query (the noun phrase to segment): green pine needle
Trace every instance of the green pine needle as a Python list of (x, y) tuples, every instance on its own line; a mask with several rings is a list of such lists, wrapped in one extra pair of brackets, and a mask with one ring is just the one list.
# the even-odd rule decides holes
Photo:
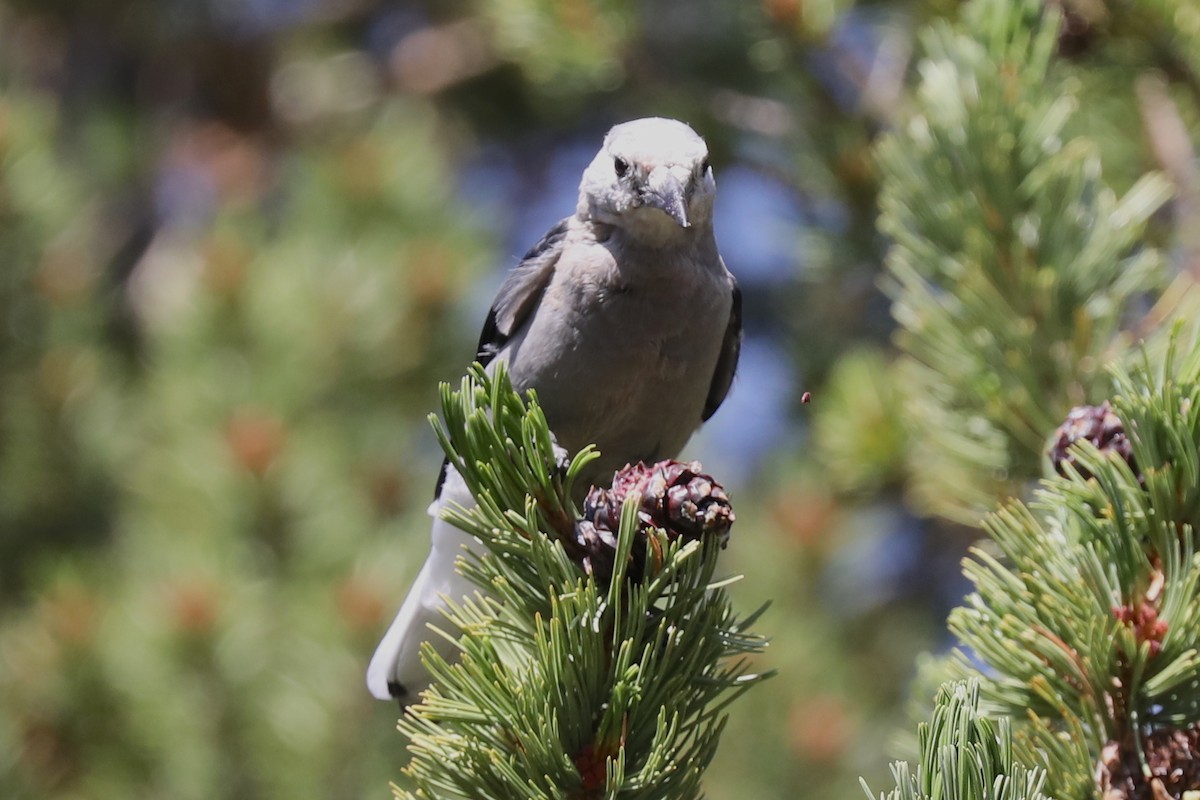
[(574, 481), (596, 452), (586, 448), (563, 467), (535, 394), (523, 398), (514, 391), (501, 364), (492, 375), (476, 364), (456, 391), (442, 387), (442, 417), (432, 419), (440, 444), (476, 499), (477, 507), (449, 511), (448, 518), (480, 540), (482, 549), (459, 560), (462, 573), (487, 593), (473, 600), (449, 604), (448, 628), (459, 631), (460, 660), (449, 664), (427, 645), (421, 654), (436, 682), (399, 722), (414, 757), (405, 771), (419, 789), (414, 793), (396, 789), (398, 798), (685, 798), (699, 795), (701, 777), (715, 752), (728, 704), (764, 676), (752, 671), (751, 657), (765, 648), (765, 640), (746, 631), (751, 620), (734, 615), (722, 581), (714, 579), (719, 549), (699, 542), (671, 541), (659, 531), (644, 545), (662, 554), (661, 565), (636, 582), (626, 578), (625, 567), (637, 539), (637, 500), (625, 502), (611, 583), (602, 587), (572, 559), (574, 522), (580, 516), (571, 498)]
[[(880, 800), (1044, 800), (1042, 789), (1046, 774), (1042, 769), (1024, 765), (1015, 756), (1009, 720), (1004, 717), (993, 719), (982, 715), (978, 680), (948, 684), (939, 691), (931, 723), (919, 725), (920, 759), (915, 776), (906, 762), (896, 762), (892, 769), (897, 788), (877, 796)], [(876, 798), (864, 781), (863, 787), (869, 798)]]
[(1166, 283), (1159, 256), (1142, 241), (1147, 219), (1171, 194), (1170, 184), (1159, 175), (1147, 175), (1119, 199), (1103, 182), (1096, 145), (1086, 140), (1065, 138), (1076, 101), (1052, 67), (1060, 20), (1056, 6), (1035, 0), (979, 0), (965, 6), (960, 27), (939, 24), (926, 31), (915, 115), (877, 147), (882, 176), (880, 229), (891, 239), (885, 283), (900, 330), (897, 341), (906, 355), (898, 367), (910, 437), (911, 493), (925, 509), (974, 525), (1001, 498), (1022, 495), (1025, 484), (1040, 475), (1043, 442), (1072, 406), (1083, 404), (1105, 389), (1104, 365), (1126, 353), (1129, 337), (1123, 333), (1131, 300), (1160, 291)]
[(1079, 469), (1046, 480), (1033, 504), (1011, 503), (987, 518), (986, 526), (1004, 558), (977, 547), (964, 568), (976, 589), (950, 617), (950, 628), (984, 668), (961, 658), (958, 674), (977, 674), (990, 709), (1030, 721), (1018, 730), (1022, 746), (1055, 764), (1048, 783), (1055, 797), (1088, 797), (1096, 790), (1091, 777), (1106, 744), (1114, 741), (1137, 747), (1142, 735), (1155, 729), (1183, 727), (1200, 721), (1200, 569), (1196, 534), (1200, 519), (1200, 484), (1196, 479), (1200, 443), (1200, 337), (1175, 335), (1159, 365), (1147, 357), (1138, 367), (1116, 369), (1113, 404), (1131, 442), (1137, 473), (1122, 458), (1099, 451), (1086, 440), (1072, 445)]

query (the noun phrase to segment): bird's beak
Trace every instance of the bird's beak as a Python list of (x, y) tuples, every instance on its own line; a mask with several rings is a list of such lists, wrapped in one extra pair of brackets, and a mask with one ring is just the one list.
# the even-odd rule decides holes
[(646, 204), (652, 207), (660, 209), (670, 216), (682, 229), (692, 227), (687, 215), (687, 192), (684, 183), (668, 172), (660, 176), (652, 174), (649, 189), (646, 195)]

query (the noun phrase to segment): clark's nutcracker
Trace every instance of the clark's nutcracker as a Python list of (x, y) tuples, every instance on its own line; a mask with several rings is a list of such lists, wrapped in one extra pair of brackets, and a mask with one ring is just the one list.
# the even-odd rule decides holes
[[(535, 389), (556, 440), (571, 453), (593, 442), (602, 454), (580, 480), (583, 487), (634, 461), (650, 463), (677, 455), (696, 428), (716, 411), (730, 389), (741, 343), (741, 296), (736, 282), (719, 255), (711, 223), (715, 186), (705, 142), (686, 123), (649, 117), (614, 126), (582, 177), (577, 207), (526, 254), (502, 284), (482, 332), (476, 358), (483, 363), (505, 362), (516, 390)], [(450, 503), (469, 507), (473, 500), (453, 468), (445, 470), (429, 514), (434, 517), (431, 553), (370, 663), (366, 683), (375, 697), (409, 703), (430, 681), (419, 659), (419, 644), (426, 639), (448, 655), (453, 648), (427, 626), (444, 622), (442, 596), (458, 599), (474, 589), (453, 567), (462, 548), (480, 545), (438, 515)]]

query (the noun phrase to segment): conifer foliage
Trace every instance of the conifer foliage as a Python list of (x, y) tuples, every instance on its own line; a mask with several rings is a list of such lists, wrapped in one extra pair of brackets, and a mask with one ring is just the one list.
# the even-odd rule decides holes
[[(1117, 374), (1112, 407), (1127, 429), (1139, 475), (1119, 453), (1102, 451), (1086, 438), (1073, 445), (1077, 465), (1066, 466), (1067, 477), (1048, 478), (1032, 503), (1011, 502), (988, 518), (986, 526), (1004, 559), (978, 547), (965, 569), (976, 590), (950, 619), (951, 629), (976, 658), (957, 657), (957, 672), (980, 676), (989, 709), (1029, 720), (1019, 733), (1019, 749), (1029, 758), (1048, 758), (1050, 794), (1062, 798), (1084, 798), (1114, 790), (1120, 797), (1158, 797), (1173, 781), (1174, 795), (1197, 786), (1196, 773), (1183, 786), (1183, 772), (1196, 757), (1194, 729), (1200, 718), (1200, 575), (1196, 535), (1200, 514), (1200, 347), (1190, 337), (1171, 350), (1161, 365), (1144, 364)], [(1151, 760), (1166, 742), (1168, 754)]]
[[(1059, 14), (1051, 4), (980, 1), (968, 5), (960, 27), (936, 26), (927, 37), (917, 113), (905, 129), (888, 138), (879, 150), (885, 173), (881, 227), (895, 239), (887, 267), (910, 380), (908, 412), (917, 428), (913, 482), (929, 507), (967, 522), (982, 520), (990, 539), (973, 550), (963, 569), (974, 589), (948, 621), (961, 646), (942, 673), (967, 683), (947, 684), (938, 696), (932, 727), (923, 727), (915, 779), (899, 764), (892, 798), (947, 797), (1055, 797), (1062, 800), (1188, 797), (1200, 788), (1200, 566), (1196, 535), (1200, 517), (1200, 341), (1195, 326), (1195, 290), (1186, 275), (1165, 295), (1183, 321), (1155, 327), (1151, 313), (1135, 327), (1147, 341), (1131, 347), (1132, 311), (1164, 288), (1158, 257), (1145, 240), (1145, 220), (1170, 194), (1162, 179), (1146, 175), (1120, 199), (1100, 180), (1098, 155), (1090, 142), (1063, 138), (1074, 101), (1053, 78), (1052, 57), (1059, 41)], [(1031, 498), (1027, 483), (1040, 473), (1044, 478)], [(934, 484), (954, 466), (961, 478)], [(1008, 495), (993, 514), (978, 510)]]
[[(493, 377), (476, 365), (457, 391), (442, 390), (443, 420), (433, 420), (444, 450), (479, 504), (451, 514), (454, 521), (481, 541), (487, 552), (466, 554), (459, 568), (487, 594), (451, 607), (444, 635), (457, 637), (461, 659), (451, 665), (426, 644), (423, 658), (437, 682), (401, 720), (399, 729), (410, 738), (413, 760), (405, 770), (419, 788), (419, 794), (397, 793), (401, 797), (478, 798), (695, 797), (724, 725), (726, 705), (763, 676), (751, 673), (748, 658), (766, 643), (747, 631), (752, 619), (735, 616), (722, 583), (715, 580), (718, 553), (728, 526), (723, 522), (706, 535), (691, 538), (646, 525), (642, 499), (654, 489), (652, 479), (625, 495), (609, 573), (601, 580), (583, 568), (593, 555), (576, 534), (582, 516), (571, 499), (577, 475), (596, 454), (588, 448), (566, 461), (555, 444), (533, 392), (525, 400), (513, 391), (501, 365)], [(677, 464), (658, 469), (631, 468), (630, 472), (676, 474)]]
[(925, 509), (973, 525), (1002, 497), (1022, 492), (1023, 483), (1039, 475), (1044, 442), (1070, 409), (1104, 393), (1104, 365), (1127, 351), (1129, 339), (1123, 334), (1134, 299), (1160, 288), (1164, 280), (1159, 255), (1142, 240), (1147, 219), (1171, 193), (1162, 176), (1147, 174), (1120, 198), (1103, 182), (1096, 144), (1066, 133), (1077, 102), (1065, 81), (1051, 79), (1060, 18), (1052, 5), (1031, 1), (980, 0), (965, 5), (960, 27), (940, 21), (926, 31), (915, 115), (878, 147), (882, 173), (880, 229), (892, 239), (885, 272), (905, 357), (900, 366), (912, 443), (912, 494)]
[[(995, 800), (1046, 800), (1042, 788), (1045, 781), (1045, 770), (1027, 766), (1014, 755), (1011, 725), (1008, 718), (990, 719), (980, 713), (979, 681), (972, 680), (948, 684), (939, 690), (932, 721), (919, 725), (920, 766), (914, 776), (905, 762), (897, 762), (892, 766), (897, 788), (880, 796), (880, 800), (951, 800), (986, 797)], [(875, 797), (864, 782), (868, 797)]]

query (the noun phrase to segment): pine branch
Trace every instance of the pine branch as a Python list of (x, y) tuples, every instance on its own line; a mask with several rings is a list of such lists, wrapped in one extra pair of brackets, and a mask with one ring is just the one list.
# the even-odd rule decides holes
[[(981, 714), (978, 681), (966, 681), (947, 685), (939, 691), (931, 723), (919, 725), (920, 759), (915, 776), (907, 762), (895, 762), (892, 769), (897, 788), (879, 795), (879, 800), (1044, 800), (1042, 789), (1045, 778), (1044, 770), (1022, 764), (1014, 755), (1009, 718), (990, 719)], [(872, 800), (874, 796), (864, 781), (863, 788)]]
[(1147, 175), (1119, 200), (1103, 181), (1095, 145), (1083, 139), (1063, 141), (1064, 129), (1076, 103), (1050, 66), (1059, 31), (1058, 11), (1035, 0), (982, 0), (965, 6), (961, 29), (936, 24), (925, 34), (915, 117), (879, 145), (879, 160), (883, 173), (880, 229), (894, 241), (887, 257), (887, 288), (894, 301), (893, 312), (902, 329), (897, 340), (907, 356), (902, 365), (912, 431), (913, 496), (927, 509), (974, 525), (998, 498), (1021, 495), (1024, 483), (1038, 476), (1044, 437), (1072, 407), (1091, 400), (1105, 386), (1102, 366), (1125, 353), (1128, 338), (1122, 334), (1131, 300), (1161, 289), (1165, 280), (1158, 255), (1140, 241), (1146, 220), (1169, 195), (1170, 187), (1159, 175)]
[[(1011, 747), (1017, 762), (1044, 767), (1048, 795), (1060, 798), (1179, 798), (1200, 785), (1200, 568), (1195, 534), (1200, 518), (1200, 343), (1196, 290), (1185, 278), (1166, 288), (1158, 257), (1142, 240), (1146, 220), (1169, 194), (1165, 182), (1146, 176), (1119, 201), (1101, 180), (1098, 157), (1089, 141), (1061, 139), (1075, 102), (1054, 79), (1051, 58), (1058, 37), (1058, 12), (1038, 3), (982, 0), (967, 7), (961, 28), (937, 27), (927, 36), (917, 117), (880, 147), (885, 179), (881, 228), (895, 239), (887, 264), (906, 376), (915, 493), (931, 510), (969, 522), (1002, 496), (1024, 496), (1024, 485), (1039, 473), (1049, 474), (1032, 502), (1011, 500), (984, 519), (991, 541), (974, 549), (963, 570), (976, 589), (949, 620), (963, 647), (944, 668), (946, 676), (978, 681), (978, 713), (1014, 720)], [(898, 766), (896, 797), (931, 796), (952, 781), (964, 797), (988, 796), (988, 784), (964, 775), (962, 764), (977, 752), (971, 739), (939, 738), (956, 762), (931, 749), (925, 735), (915, 782)], [(1133, 310), (1160, 294), (1138, 331), (1151, 339), (1140, 349), (1129, 348)], [(944, 719), (948, 700), (943, 690), (934, 719)], [(1055, 437), (1047, 459), (1047, 435), (1066, 416)], [(1188, 324), (1163, 325), (1176, 314)]]
[(575, 478), (595, 454), (586, 449), (568, 462), (556, 448), (534, 393), (524, 400), (513, 391), (501, 366), (492, 376), (476, 365), (457, 391), (442, 389), (443, 420), (433, 420), (441, 445), (477, 499), (478, 507), (454, 511), (450, 518), (480, 540), (486, 552), (464, 556), (460, 570), (487, 594), (449, 607), (448, 629), (458, 630), (459, 662), (450, 664), (427, 645), (422, 655), (436, 683), (399, 723), (414, 757), (405, 771), (420, 789), (415, 794), (396, 790), (399, 797), (525, 798), (536, 797), (695, 797), (724, 727), (726, 706), (763, 676), (751, 672), (751, 657), (766, 645), (747, 629), (752, 620), (735, 616), (722, 583), (714, 582), (719, 547), (709, 538), (687, 541), (662, 529), (646, 529), (636, 493), (624, 501), (608, 583), (583, 570), (584, 551), (575, 531), (580, 514), (570, 497)]
[(1178, 337), (1160, 361), (1146, 355), (1137, 367), (1115, 369), (1113, 408), (1132, 447), (1127, 457), (1083, 439), (1072, 445), (1070, 461), (1060, 465), (1064, 474), (1045, 481), (1034, 504), (1011, 503), (988, 518), (986, 525), (1004, 559), (978, 547), (964, 569), (976, 590), (950, 618), (950, 628), (974, 657), (959, 656), (957, 668), (960, 675), (978, 675), (991, 710), (1029, 719), (1019, 734), (1019, 747), (1030, 760), (1038, 753), (1052, 765), (1049, 783), (1053, 796), (1085, 798), (1109, 789), (1146, 797), (1153, 777), (1147, 757), (1158, 737), (1190, 730), (1200, 723), (1200, 576), (1196, 534), (1200, 519), (1200, 340), (1194, 333)]

